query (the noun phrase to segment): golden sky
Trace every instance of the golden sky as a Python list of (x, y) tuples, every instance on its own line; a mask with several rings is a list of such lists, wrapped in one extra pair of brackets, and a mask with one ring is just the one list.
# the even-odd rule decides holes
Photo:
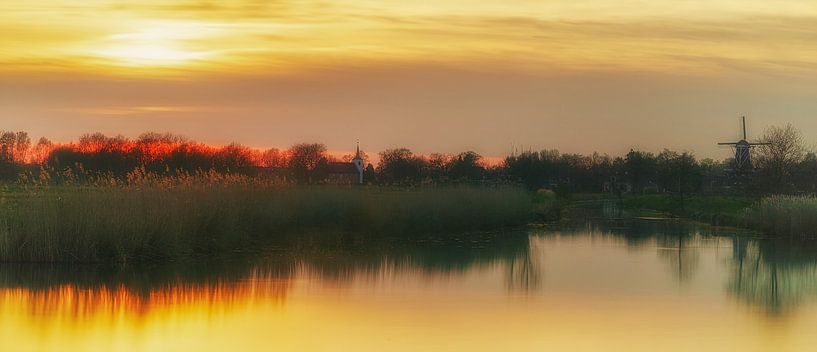
[(236, 141), (255, 146), (281, 146), (300, 141), (324, 141), (333, 149), (351, 148), (356, 138), (372, 150), (404, 145), (420, 152), (474, 150), (487, 155), (503, 155), (513, 146), (583, 152), (598, 150), (618, 153), (631, 147), (689, 149), (707, 157), (724, 155), (712, 143), (736, 136), (737, 117), (746, 113), (755, 132), (770, 124), (791, 122), (808, 134), (817, 133), (817, 1), (718, 0), (693, 1), (517, 0), (494, 2), (457, 0), (415, 1), (352, 0), (330, 1), (204, 1), (4, 0), (0, 7), (0, 129), (21, 129), (65, 141), (89, 130), (134, 135), (147, 130), (170, 131), (215, 144)]

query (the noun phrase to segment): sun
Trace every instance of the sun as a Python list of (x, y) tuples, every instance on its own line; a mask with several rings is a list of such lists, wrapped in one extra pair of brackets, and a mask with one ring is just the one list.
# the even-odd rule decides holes
[(196, 23), (161, 22), (159, 23), (143, 24), (133, 31), (115, 34), (106, 38), (100, 49), (94, 50), (94, 54), (115, 65), (128, 66), (172, 66), (186, 64), (199, 60), (205, 59), (211, 56), (210, 52), (196, 48), (196, 44), (200, 44), (208, 35), (212, 35), (214, 31), (212, 26)]

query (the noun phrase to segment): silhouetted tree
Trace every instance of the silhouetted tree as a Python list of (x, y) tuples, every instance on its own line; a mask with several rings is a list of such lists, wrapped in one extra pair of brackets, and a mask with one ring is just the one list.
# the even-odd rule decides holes
[(163, 162), (171, 172), (189, 172), (209, 170), (212, 169), (215, 162), (213, 152), (210, 148), (202, 145), (191, 143), (183, 143), (172, 150), (169, 155), (157, 162), (157, 166), (161, 166)]
[(31, 154), (32, 154), (31, 158), (33, 163), (40, 164), (44, 163), (53, 148), (53, 144), (50, 140), (45, 137), (41, 137), (32, 149)]
[(187, 142), (186, 138), (175, 134), (167, 133), (148, 132), (140, 135), (135, 142), (135, 147), (140, 155), (142, 162), (150, 166), (155, 171), (159, 171), (162, 167), (168, 165), (158, 165), (165, 164), (164, 161), (174, 149)]
[(564, 194), (564, 192), (581, 190), (581, 186), (589, 182), (588, 178), (591, 174), (592, 162), (592, 158), (578, 154), (563, 154), (557, 159), (555, 176), (556, 190)]
[(409, 149), (403, 148), (398, 148), (394, 149), (388, 149), (380, 153), (380, 161), (377, 168), (377, 172), (382, 182), (393, 184), (416, 183), (420, 181), (425, 165), (425, 160), (421, 157), (415, 156)]
[(286, 167), (288, 162), (286, 153), (281, 151), (276, 148), (272, 148), (263, 152), (261, 158), (261, 166), (279, 169)]
[(682, 152), (676, 160), (678, 187), (678, 192), (682, 194), (693, 192), (700, 189), (702, 178), (702, 174), (699, 166), (694, 156), (688, 152)]
[(675, 190), (677, 185), (678, 165), (678, 158), (681, 156), (676, 152), (665, 149), (656, 156), (655, 165), (656, 163), (656, 174), (659, 187), (662, 191)]
[(559, 152), (555, 150), (543, 150), (539, 152), (524, 152), (518, 155), (507, 156), (504, 161), (504, 166), (508, 177), (512, 180), (523, 184), (530, 189), (537, 189), (547, 184), (554, 178), (556, 165), (559, 158)]
[(652, 153), (639, 151), (630, 150), (625, 159), (624, 160), (624, 165), (626, 177), (631, 183), (635, 192), (642, 193), (647, 185), (655, 180), (656, 170), (656, 158)]
[(15, 159), (14, 155), (16, 144), (16, 133), (9, 131), (0, 131), (0, 159), (8, 163), (14, 163)]
[(450, 164), (447, 168), (451, 179), (456, 180), (474, 181), (482, 179), (485, 174), (485, 169), (482, 156), (472, 151), (468, 151), (459, 154), (450, 159)]
[(236, 143), (232, 143), (218, 150), (216, 154), (216, 160), (217, 164), (215, 166), (218, 171), (238, 171), (245, 170), (255, 165), (254, 157), (251, 149)]
[(591, 156), (591, 169), (588, 176), (584, 179), (580, 185), (582, 190), (593, 192), (602, 192), (605, 182), (612, 182), (614, 177), (620, 177), (620, 172), (616, 167), (616, 160), (605, 154), (604, 155), (594, 152)]
[(793, 174), (796, 168), (803, 160), (806, 154), (806, 146), (801, 132), (789, 124), (783, 127), (775, 126), (767, 128), (764, 132), (759, 141), (767, 144), (758, 146), (755, 161), (759, 181), (763, 189), (776, 192), (791, 191), (793, 186), (792, 181)]
[(812, 152), (808, 152), (801, 162), (796, 166), (796, 170), (793, 174), (793, 180), (796, 190), (803, 193), (810, 193), (812, 194), (817, 193), (817, 155)]
[(324, 179), (326, 175), (324, 170), (328, 160), (327, 149), (325, 145), (317, 143), (302, 143), (291, 146), (287, 153), (289, 157), (288, 163), (288, 167), (295, 181), (299, 183), (310, 183), (317, 182)]
[(31, 147), (31, 140), (27, 132), (20, 131), (15, 134), (15, 147), (14, 145), (15, 153), (15, 158), (18, 163), (26, 163), (28, 160), (28, 154)]
[(668, 191), (675, 192), (679, 195), (681, 203), (681, 210), (684, 206), (685, 195), (695, 190), (699, 189), (701, 180), (701, 172), (693, 155), (687, 152), (679, 153), (665, 149), (656, 159), (658, 181), (663, 191)]
[(453, 158), (451, 155), (438, 153), (432, 153), (426, 160), (426, 176), (436, 183), (447, 182), (449, 175), (449, 169)]
[[(378, 180), (385, 184), (415, 184), (423, 182), (443, 183), (481, 180), (520, 183), (531, 189), (546, 187), (558, 191), (600, 192), (607, 183), (631, 182), (635, 192), (642, 193), (646, 186), (656, 183), (661, 191), (676, 193), (682, 196), (719, 184), (727, 185), (727, 163), (706, 159), (698, 162), (691, 153), (665, 150), (657, 155), (647, 152), (631, 150), (625, 157), (612, 157), (595, 153), (589, 155), (561, 153), (556, 150), (529, 151), (506, 157), (501, 165), (488, 167), (480, 154), (470, 151), (452, 155), (435, 153), (427, 157), (415, 155), (405, 147), (381, 151), (377, 173), (371, 165), (366, 170), (365, 180)], [(296, 144), (286, 151), (274, 149), (262, 151), (235, 144), (222, 147), (211, 147), (173, 134), (148, 132), (133, 140), (120, 136), (109, 137), (101, 133), (84, 134), (77, 142), (56, 146), (44, 137), (32, 147), (27, 132), (0, 132), (0, 175), (6, 180), (15, 180), (26, 162), (41, 163), (58, 172), (68, 171), (79, 177), (99, 175), (121, 177), (138, 168), (162, 174), (215, 170), (221, 172), (255, 173), (255, 165), (283, 169), (275, 175), (289, 175), (291, 181), (301, 183), (318, 183), (326, 180), (330, 158), (324, 144), (310, 143)], [(781, 192), (817, 192), (817, 155), (806, 151), (801, 134), (790, 126), (769, 128), (761, 140), (770, 144), (758, 148), (755, 162), (757, 166), (756, 183), (763, 186), (762, 190)], [(352, 158), (351, 154), (341, 158), (348, 161)], [(365, 161), (369, 157), (362, 152)]]
[[(370, 162), (370, 158), (368, 154), (364, 151), (360, 150), (360, 155), (365, 164), (371, 163)], [(351, 162), (354, 158), (355, 154), (346, 154), (341, 157), (341, 161), (346, 162)]]

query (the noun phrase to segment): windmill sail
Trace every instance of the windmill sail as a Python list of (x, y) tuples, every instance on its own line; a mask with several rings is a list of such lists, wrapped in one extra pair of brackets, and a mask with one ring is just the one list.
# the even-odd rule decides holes
[(745, 115), (741, 117), (742, 127), (742, 139), (735, 142), (722, 142), (717, 145), (728, 145), (733, 148), (735, 155), (734, 159), (735, 163), (735, 171), (743, 173), (752, 170), (751, 153), (751, 149), (758, 145), (766, 145), (769, 143), (752, 143), (747, 140), (746, 123)]

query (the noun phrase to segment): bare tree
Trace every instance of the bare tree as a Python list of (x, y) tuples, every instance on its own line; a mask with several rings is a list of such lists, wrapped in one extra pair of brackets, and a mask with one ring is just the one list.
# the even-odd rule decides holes
[(263, 166), (277, 169), (281, 168), (285, 168), (287, 165), (287, 158), (286, 153), (276, 148), (272, 148), (263, 152), (261, 156), (261, 162)]
[(806, 154), (807, 148), (802, 133), (790, 124), (783, 127), (775, 126), (767, 128), (760, 139), (760, 142), (764, 144), (757, 147), (757, 153), (755, 159), (755, 164), (762, 178), (762, 181), (768, 186), (778, 190), (789, 183), (792, 175), (798, 164), (802, 162)]
[(41, 137), (32, 149), (31, 156), (32, 162), (40, 164), (44, 163), (53, 148), (53, 144), (50, 140), (45, 137)]
[(415, 183), (420, 181), (426, 165), (425, 157), (415, 155), (407, 148), (386, 149), (379, 153), (379, 163), (377, 169), (377, 173), (382, 179), (388, 183)]
[(439, 153), (433, 153), (428, 156), (427, 161), (428, 176), (435, 182), (446, 181), (451, 163), (454, 157), (452, 155)]
[(329, 158), (327, 153), (327, 149), (325, 145), (318, 143), (301, 143), (291, 146), (287, 153), (289, 157), (288, 166), (296, 181), (302, 183), (310, 183), (314, 181), (322, 179), (320, 172), (321, 166), (326, 164)]
[(8, 131), (6, 132), (0, 131), (0, 159), (8, 162), (12, 162), (15, 160), (14, 153), (15, 149), (16, 135), (14, 132)]
[[(341, 161), (346, 162), (350, 162), (354, 159), (355, 155), (355, 154), (351, 153), (350, 154), (346, 154), (341, 157)], [(370, 158), (368, 154), (364, 151), (359, 151), (360, 155), (365, 164), (371, 163), (370, 162)]]
[(485, 173), (485, 169), (483, 158), (480, 154), (472, 151), (467, 151), (454, 156), (450, 161), (449, 166), (447, 167), (449, 174), (452, 179), (466, 180), (475, 181), (481, 179)]
[(20, 131), (16, 133), (16, 139), (14, 148), (16, 161), (20, 163), (26, 163), (28, 160), (28, 154), (31, 148), (31, 140), (27, 132)]
[(85, 134), (81, 136), (78, 142), (80, 152), (87, 153), (97, 153), (101, 151), (106, 148), (109, 143), (110, 139), (105, 134), (98, 132), (91, 134)]

